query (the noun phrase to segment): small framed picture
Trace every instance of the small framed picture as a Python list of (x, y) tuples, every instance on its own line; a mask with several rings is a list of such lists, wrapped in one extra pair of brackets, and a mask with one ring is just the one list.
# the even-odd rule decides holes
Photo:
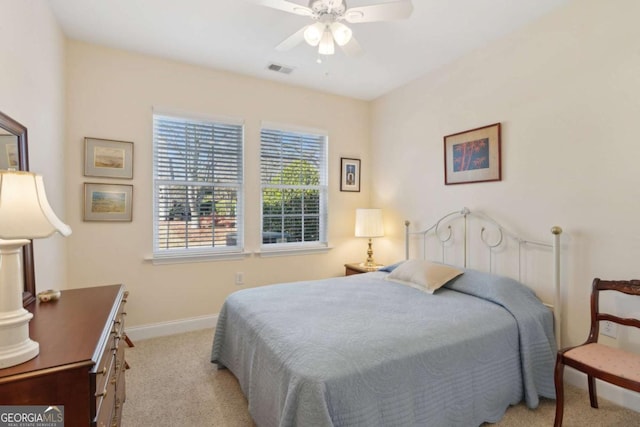
[(360, 167), (361, 163), (360, 159), (346, 158), (341, 158), (341, 168), (340, 191), (349, 192), (360, 192)]
[(501, 127), (500, 123), (486, 126), (450, 135), (444, 137), (445, 185), (494, 181), (501, 181)]
[(85, 137), (85, 161), (84, 176), (133, 179), (133, 143), (131, 142), (110, 140)]
[(132, 221), (132, 205), (133, 185), (90, 183), (84, 183), (84, 221)]

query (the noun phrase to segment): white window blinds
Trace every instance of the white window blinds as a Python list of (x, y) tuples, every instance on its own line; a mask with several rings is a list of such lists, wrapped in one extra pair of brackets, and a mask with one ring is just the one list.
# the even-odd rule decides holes
[(241, 251), (243, 242), (243, 207), (243, 125), (238, 123), (227, 123), (155, 114), (153, 118), (154, 168), (154, 255), (185, 255), (191, 252), (202, 252), (207, 253)]
[(261, 173), (262, 195), (262, 245), (283, 244), (297, 245), (311, 243), (326, 245), (327, 201), (327, 138), (325, 134), (284, 130), (269, 126), (261, 129)]

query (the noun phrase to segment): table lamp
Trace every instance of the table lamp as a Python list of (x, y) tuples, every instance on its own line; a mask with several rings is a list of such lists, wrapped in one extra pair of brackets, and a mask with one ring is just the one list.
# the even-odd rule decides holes
[(71, 229), (57, 217), (47, 201), (42, 176), (26, 171), (0, 171), (0, 369), (20, 364), (37, 356), (39, 352), (39, 344), (30, 339), (28, 326), (33, 314), (24, 309), (22, 304), (23, 280), (24, 281), (21, 249), (32, 239), (48, 237), (57, 232), (64, 236), (71, 235)]
[(367, 256), (366, 262), (362, 263), (363, 266), (367, 268), (375, 269), (376, 265), (373, 258), (372, 239), (374, 237), (382, 237), (384, 234), (383, 222), (381, 209), (364, 209), (360, 208), (356, 210), (355, 236), (369, 238)]

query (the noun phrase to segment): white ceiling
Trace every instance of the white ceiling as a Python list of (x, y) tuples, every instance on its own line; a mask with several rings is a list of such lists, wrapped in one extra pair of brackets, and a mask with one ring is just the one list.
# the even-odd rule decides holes
[[(358, 57), (349, 57), (337, 49), (336, 54), (327, 57), (318, 65), (316, 49), (303, 43), (288, 52), (278, 52), (273, 48), (290, 35), (311, 21), (307, 18), (260, 6), (249, 0), (49, 0), (66, 36), (74, 39), (272, 80), (366, 100), (372, 100), (495, 39), (513, 31), (570, 0), (413, 0), (414, 12), (408, 20), (349, 25), (365, 53)], [(294, 71), (287, 76), (266, 69), (270, 62), (292, 67)], [(390, 0), (348, 0), (349, 7), (383, 3)], [(289, 0), (307, 6), (306, 0)]]

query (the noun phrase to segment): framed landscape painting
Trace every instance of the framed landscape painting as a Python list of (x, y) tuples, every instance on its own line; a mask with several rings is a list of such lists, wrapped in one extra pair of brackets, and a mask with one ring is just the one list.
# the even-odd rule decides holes
[(500, 122), (490, 125), (450, 135), (444, 137), (445, 185), (494, 181), (501, 181), (501, 127)]
[(132, 221), (132, 201), (133, 185), (86, 183), (84, 185), (84, 221)]
[(133, 143), (129, 142), (92, 138), (87, 137), (85, 140), (85, 161), (84, 176), (133, 179)]

